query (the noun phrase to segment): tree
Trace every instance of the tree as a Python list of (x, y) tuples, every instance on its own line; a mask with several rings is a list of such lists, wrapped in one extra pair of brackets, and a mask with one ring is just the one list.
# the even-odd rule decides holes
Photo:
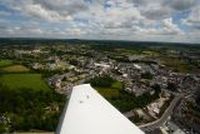
[(196, 92), (196, 96), (195, 100), (197, 105), (200, 107), (200, 90), (197, 90)]
[(172, 91), (177, 91), (177, 87), (175, 83), (171, 82), (168, 82), (167, 86), (167, 90), (168, 89)]
[(160, 92), (161, 90), (161, 88), (159, 84), (155, 84), (150, 87), (156, 91), (156, 92)]
[[(1, 86), (0, 91), (0, 113), (3, 113), (8, 112), (9, 114), (9, 118), (11, 122), (11, 129), (15, 131), (18, 130), (22, 130), (39, 129), (43, 130), (52, 131), (56, 129), (59, 114), (61, 111), (64, 105), (65, 101), (65, 96), (55, 93), (55, 91), (51, 90), (43, 90), (39, 91), (30, 89), (24, 89), (10, 90), (4, 87), (2, 88)], [(56, 106), (59, 106), (59, 111), (52, 111), (50, 116), (46, 114), (48, 109), (45, 109), (46, 107), (50, 107), (53, 102)], [(4, 133), (1, 131), (5, 131), (8, 127), (7, 125), (1, 123), (1, 119), (0, 122), (0, 133)], [(45, 127), (46, 123), (47, 124), (49, 125)]]
[(79, 65), (79, 64), (78, 60), (74, 59), (71, 59), (69, 62), (70, 64), (75, 66)]
[(153, 75), (149, 72), (146, 72), (141, 74), (141, 78), (146, 79), (151, 79), (149, 80), (153, 79)]
[(97, 77), (94, 78), (89, 81), (90, 82), (92, 86), (97, 87), (111, 87), (113, 82), (114, 82), (113, 78), (109, 77), (111, 76), (106, 75), (105, 76)]

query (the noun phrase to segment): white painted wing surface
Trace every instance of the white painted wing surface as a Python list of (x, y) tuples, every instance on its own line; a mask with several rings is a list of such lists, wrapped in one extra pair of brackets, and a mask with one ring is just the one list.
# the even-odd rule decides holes
[(145, 134), (140, 129), (131, 122), (115, 108), (106, 100), (95, 90), (88, 84), (84, 84), (82, 85), (76, 86), (74, 87), (69, 101), (66, 105), (62, 116), (57, 130), (57, 134)]

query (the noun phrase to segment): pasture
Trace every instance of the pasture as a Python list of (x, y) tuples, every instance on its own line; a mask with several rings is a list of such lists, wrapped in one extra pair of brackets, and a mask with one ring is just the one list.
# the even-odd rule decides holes
[(5, 87), (10, 90), (29, 89), (36, 90), (48, 90), (50, 89), (47, 84), (46, 84), (42, 78), (42, 75), (40, 74), (25, 73), (23, 74), (4, 74), (0, 76), (0, 84), (4, 87)]
[(94, 87), (100, 94), (106, 98), (110, 98), (117, 97), (120, 95), (120, 90), (122, 90), (122, 83), (118, 81), (114, 81), (116, 82), (113, 82), (111, 87)]
[(0, 67), (3, 67), (8, 66), (13, 64), (14, 63), (10, 60), (4, 60), (0, 59)]

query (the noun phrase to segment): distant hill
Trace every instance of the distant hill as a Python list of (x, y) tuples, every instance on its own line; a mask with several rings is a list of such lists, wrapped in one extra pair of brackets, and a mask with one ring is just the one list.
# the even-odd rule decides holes
[(199, 44), (189, 43), (180, 43), (162, 42), (154, 42), (138, 41), (134, 41), (116, 40), (95, 40), (77, 39), (54, 39), (36, 38), (0, 38), (0, 45), (37, 45), (48, 45), (65, 44), (80, 44), (97, 45), (112, 45), (116, 47), (121, 47), (119, 46), (123, 45), (123, 47), (130, 46), (138, 46), (142, 47), (157, 46), (157, 47), (160, 46), (176, 47), (181, 47), (185, 46), (190, 47), (200, 47), (200, 42)]

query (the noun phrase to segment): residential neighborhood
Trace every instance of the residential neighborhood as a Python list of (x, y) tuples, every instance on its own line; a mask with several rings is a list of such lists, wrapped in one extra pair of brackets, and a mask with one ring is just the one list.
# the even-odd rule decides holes
[[(101, 46), (80, 44), (79, 45), (71, 43), (73, 44), (61, 45), (53, 45), (49, 46), (45, 45), (29, 46), (24, 45), (20, 47), (16, 46), (12, 48), (5, 46), (0, 51), (0, 59), (15, 59), (14, 64), (21, 64), (29, 68), (34, 72), (41, 73), (48, 86), (52, 88), (57, 93), (66, 96), (70, 96), (73, 87), (80, 84), (89, 83), (101, 94), (120, 110), (123, 114), (147, 133), (151, 133), (155, 130), (165, 133), (179, 131), (179, 128), (182, 133), (186, 133), (189, 131), (198, 132), (198, 126), (190, 129), (195, 120), (199, 121), (195, 115), (185, 114), (188, 108), (188, 103), (191, 103), (195, 108), (197, 104), (193, 98), (200, 87), (200, 74), (199, 65), (198, 50), (196, 54), (185, 48), (183, 52), (170, 47), (166, 50), (161, 52), (161, 49), (152, 49), (147, 46), (143, 48), (137, 48), (139, 52), (135, 52), (135, 48), (128, 48), (120, 46), (117, 47), (105, 46), (109, 48), (101, 48)], [(127, 94), (130, 102), (122, 102), (118, 94)], [(170, 58), (172, 62), (176, 62), (176, 64), (170, 64), (166, 58), (169, 53), (174, 53)], [(186, 126), (184, 122), (188, 117), (192, 121)], [(109, 85), (103, 82), (108, 79), (114, 86), (107, 86)], [(184, 58), (180, 57), (184, 54)], [(113, 91), (117, 89), (118, 91)]]

